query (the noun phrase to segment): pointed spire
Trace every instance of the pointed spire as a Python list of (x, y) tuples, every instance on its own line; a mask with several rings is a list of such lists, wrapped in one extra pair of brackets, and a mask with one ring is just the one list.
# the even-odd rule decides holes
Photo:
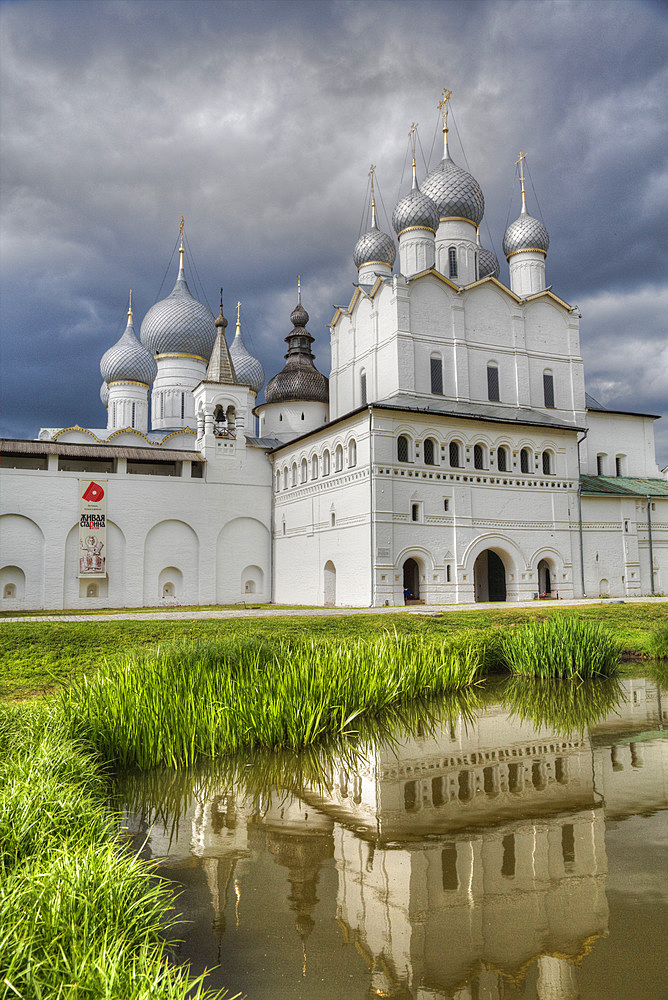
[(223, 384), (236, 384), (236, 377), (233, 364), (225, 337), (225, 330), (227, 326), (227, 321), (223, 314), (223, 288), (220, 292), (220, 313), (215, 322), (216, 332), (216, 338), (204, 381)]
[(371, 229), (377, 229), (375, 198), (374, 181), (375, 165), (371, 164), (369, 174), (371, 181)]
[(444, 88), (442, 94), (442, 98), (438, 105), (439, 110), (442, 112), (443, 124), (442, 130), (444, 138), (444, 142), (443, 159), (450, 159), (448, 147), (448, 128), (447, 124), (448, 108), (448, 102), (451, 97), (452, 92)]
[(180, 226), (180, 244), (179, 255), (180, 253), (179, 262), (179, 277), (184, 276), (184, 218), (182, 215)]
[(412, 122), (411, 128), (409, 132), (409, 136), (411, 140), (412, 156), (412, 189), (415, 190), (418, 188), (416, 172), (416, 135), (418, 123)]
[(515, 165), (519, 164), (520, 168), (521, 191), (522, 201), (521, 214), (528, 214), (526, 204), (525, 185), (523, 165), (523, 162), (526, 157), (526, 153), (520, 151), (519, 158), (515, 161)]

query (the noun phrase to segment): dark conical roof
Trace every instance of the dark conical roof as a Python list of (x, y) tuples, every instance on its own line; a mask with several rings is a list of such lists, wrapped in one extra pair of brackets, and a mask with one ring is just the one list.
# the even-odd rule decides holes
[(268, 382), (265, 392), (266, 402), (270, 403), (290, 400), (328, 402), (329, 398), (328, 379), (315, 368), (311, 346), (314, 340), (305, 327), (309, 319), (308, 313), (302, 304), (300, 295), (297, 305), (291, 315), (293, 330), (285, 339), (288, 345), (288, 351), (285, 356), (286, 364), (283, 369)]

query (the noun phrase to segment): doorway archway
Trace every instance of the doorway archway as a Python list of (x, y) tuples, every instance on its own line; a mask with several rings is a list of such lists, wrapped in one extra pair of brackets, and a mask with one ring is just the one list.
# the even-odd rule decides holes
[(476, 558), (474, 566), (474, 575), (475, 597), (476, 602), (498, 602), (506, 600), (506, 575), (504, 563), (498, 554), (493, 549), (486, 549)]
[(420, 600), (420, 569), (416, 559), (410, 558), (404, 562), (403, 569), (403, 584), (404, 594), (407, 599)]
[(541, 559), (538, 565), (538, 587), (540, 595), (552, 595), (553, 577), (553, 572), (549, 562), (545, 559)]
[(330, 607), (334, 607), (336, 603), (336, 569), (332, 561), (328, 560), (324, 567), (324, 605)]

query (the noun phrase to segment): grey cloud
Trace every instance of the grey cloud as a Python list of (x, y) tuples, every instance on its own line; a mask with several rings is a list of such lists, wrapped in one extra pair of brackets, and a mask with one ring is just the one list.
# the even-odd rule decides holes
[[(358, 231), (369, 164), (375, 162), (388, 214), (398, 196), (410, 121), (419, 119), (422, 147), (441, 155), (435, 104), (445, 83), (454, 90), (453, 153), (463, 163), (458, 134), (487, 199), (482, 241), (499, 251), (505, 224), (520, 211), (513, 164), (520, 148), (528, 151), (533, 182), (551, 238), (547, 277), (560, 296), (584, 306), (582, 339), (588, 371), (610, 398), (625, 387), (627, 331), (643, 308), (637, 355), (665, 322), (659, 295), (665, 278), (666, 200), (665, 52), (668, 30), (659, 7), (642, 3), (178, 3), (52, 3), (3, 6), (3, 228), (6, 250), (2, 278), (4, 421), (12, 433), (34, 434), (39, 424), (101, 423), (98, 358), (120, 333), (128, 288), (134, 288), (137, 318), (153, 303), (164, 275), (182, 214), (206, 297), (215, 310), (219, 285), (224, 284), (228, 319), (240, 297), (253, 345), (270, 375), (281, 366), (297, 271), (302, 274), (320, 368), (328, 370), (328, 323), (333, 302), (347, 301), (355, 275), (350, 256)], [(640, 369), (633, 368), (637, 407), (666, 410), (666, 402)], [(618, 294), (615, 324), (600, 309), (587, 306)], [(668, 461), (668, 441), (662, 433), (663, 465)], [(530, 186), (529, 211), (539, 212)], [(162, 294), (171, 288), (174, 271), (168, 273)]]

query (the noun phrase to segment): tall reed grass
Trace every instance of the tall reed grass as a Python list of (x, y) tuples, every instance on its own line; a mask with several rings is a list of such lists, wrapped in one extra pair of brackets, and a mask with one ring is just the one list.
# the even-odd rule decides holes
[(103, 1000), (214, 1000), (225, 995), (205, 990), (202, 980), (190, 976), (186, 968), (172, 963), (168, 938), (176, 922), (173, 894), (167, 883), (158, 878), (153, 867), (128, 853), (117, 838), (117, 824), (104, 805), (105, 784), (95, 759), (68, 736), (68, 728), (56, 711), (31, 708), (27, 710), (0, 710), (0, 996), (29, 1000)]
[(573, 679), (582, 680), (597, 676), (610, 676), (617, 671), (621, 649), (618, 641), (599, 625), (580, 620), (572, 616), (552, 615), (542, 621), (523, 626), (504, 632), (501, 638), (500, 651), (504, 663), (513, 674), (524, 677)]
[(481, 667), (481, 649), (470, 639), (451, 644), (439, 639), (387, 635), (374, 641), (268, 643), (231, 645), (220, 640), (184, 643), (141, 654), (129, 654), (75, 685), (63, 696), (63, 707), (77, 734), (89, 741), (104, 758), (122, 767), (191, 766), (201, 759), (259, 749), (300, 749), (333, 734), (357, 732), (361, 718), (377, 715), (392, 705), (463, 688), (474, 683)]

